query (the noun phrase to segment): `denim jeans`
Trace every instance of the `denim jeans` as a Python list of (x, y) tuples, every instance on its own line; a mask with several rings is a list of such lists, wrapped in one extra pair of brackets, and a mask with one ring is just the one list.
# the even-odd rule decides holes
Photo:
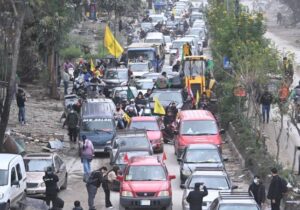
[(69, 83), (68, 81), (63, 81), (64, 87), (64, 94), (67, 95), (68, 94), (68, 90), (67, 92)]
[(86, 186), (88, 194), (88, 202), (89, 210), (91, 210), (95, 209), (94, 202), (95, 197), (97, 193), (98, 188), (95, 185), (91, 184), (87, 184)]
[(91, 169), (90, 162), (92, 161), (85, 158), (82, 158), (83, 167), (84, 173), (84, 175), (90, 174), (91, 173)]
[(270, 109), (270, 105), (262, 105), (262, 110), (263, 122), (265, 123), (267, 119), (267, 124), (269, 121), (269, 117)]
[(20, 123), (25, 123), (26, 122), (25, 119), (25, 107), (19, 107), (19, 109), (18, 118)]
[(124, 129), (125, 127), (123, 119), (117, 119), (117, 125), (120, 129)]

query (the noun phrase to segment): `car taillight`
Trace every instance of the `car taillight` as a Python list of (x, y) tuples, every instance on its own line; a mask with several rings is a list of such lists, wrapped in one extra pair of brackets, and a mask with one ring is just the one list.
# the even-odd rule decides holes
[(169, 191), (165, 190), (167, 191), (161, 191), (158, 193), (158, 197), (163, 197), (170, 196), (170, 195)]
[(121, 196), (126, 197), (133, 197), (133, 196), (132, 192), (128, 191), (122, 191), (121, 194)]

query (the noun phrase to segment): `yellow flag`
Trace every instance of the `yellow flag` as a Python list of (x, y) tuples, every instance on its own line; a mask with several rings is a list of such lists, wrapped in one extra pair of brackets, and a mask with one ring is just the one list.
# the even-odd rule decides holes
[(124, 120), (128, 123), (130, 123), (131, 119), (127, 113), (125, 113), (124, 116)]
[(196, 103), (195, 103), (197, 106), (200, 100), (200, 97), (199, 92), (197, 89), (196, 98)]
[(95, 71), (95, 67), (93, 61), (93, 59), (91, 59), (90, 62), (90, 68), (93, 73)]
[(166, 114), (165, 111), (164, 107), (163, 107), (158, 99), (159, 98), (154, 98), (154, 113), (164, 115)]
[(123, 52), (124, 51), (122, 47), (115, 38), (107, 24), (105, 29), (104, 44), (105, 48), (106, 47), (110, 54), (117, 58), (120, 57), (120, 56)]

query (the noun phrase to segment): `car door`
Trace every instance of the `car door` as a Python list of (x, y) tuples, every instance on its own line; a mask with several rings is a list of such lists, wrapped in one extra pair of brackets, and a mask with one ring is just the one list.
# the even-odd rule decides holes
[(18, 183), (18, 177), (17, 175), (15, 166), (13, 166), (10, 171), (10, 197), (11, 203), (15, 203), (20, 195), (20, 188), (19, 184), (15, 184), (13, 183)]

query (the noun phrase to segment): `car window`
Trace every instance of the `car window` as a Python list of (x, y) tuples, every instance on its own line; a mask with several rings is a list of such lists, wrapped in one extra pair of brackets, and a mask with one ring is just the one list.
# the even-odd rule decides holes
[(158, 165), (159, 166), (130, 166), (130, 167), (127, 174), (126, 175), (125, 179), (128, 181), (164, 181), (167, 179), (165, 170), (164, 169), (162, 166)]
[(204, 121), (199, 120), (199, 121), (194, 120), (192, 121), (182, 121), (181, 127), (180, 130), (181, 135), (214, 135), (218, 134), (218, 130), (216, 122), (213, 120), (202, 120)]
[(222, 204), (221, 206), (220, 204), (219, 210), (242, 210), (240, 209), (247, 210), (259, 210), (257, 206), (253, 204), (249, 205), (250, 204)]
[(23, 178), (21, 169), (20, 164), (17, 164), (16, 167), (18, 178), (18, 180), (22, 180), (22, 178)]
[(120, 137), (115, 140), (115, 149), (118, 145), (122, 146), (131, 147), (147, 147), (147, 145), (150, 145), (148, 139), (144, 137), (136, 137), (132, 138), (134, 137), (128, 138)]
[(206, 149), (190, 149), (186, 151), (185, 156), (184, 162), (193, 163), (219, 163), (221, 162), (221, 158), (216, 148), (215, 150), (210, 149), (204, 150)]
[(17, 179), (15, 167), (13, 167), (11, 171), (11, 184), (15, 181), (17, 181)]
[(204, 184), (207, 188), (208, 189), (222, 190), (226, 190), (230, 189), (228, 181), (226, 177), (224, 176), (215, 176), (212, 175), (208, 176), (193, 176), (190, 181), (189, 185), (188, 185), (190, 189), (193, 189), (196, 182), (197, 183), (204, 183)]

